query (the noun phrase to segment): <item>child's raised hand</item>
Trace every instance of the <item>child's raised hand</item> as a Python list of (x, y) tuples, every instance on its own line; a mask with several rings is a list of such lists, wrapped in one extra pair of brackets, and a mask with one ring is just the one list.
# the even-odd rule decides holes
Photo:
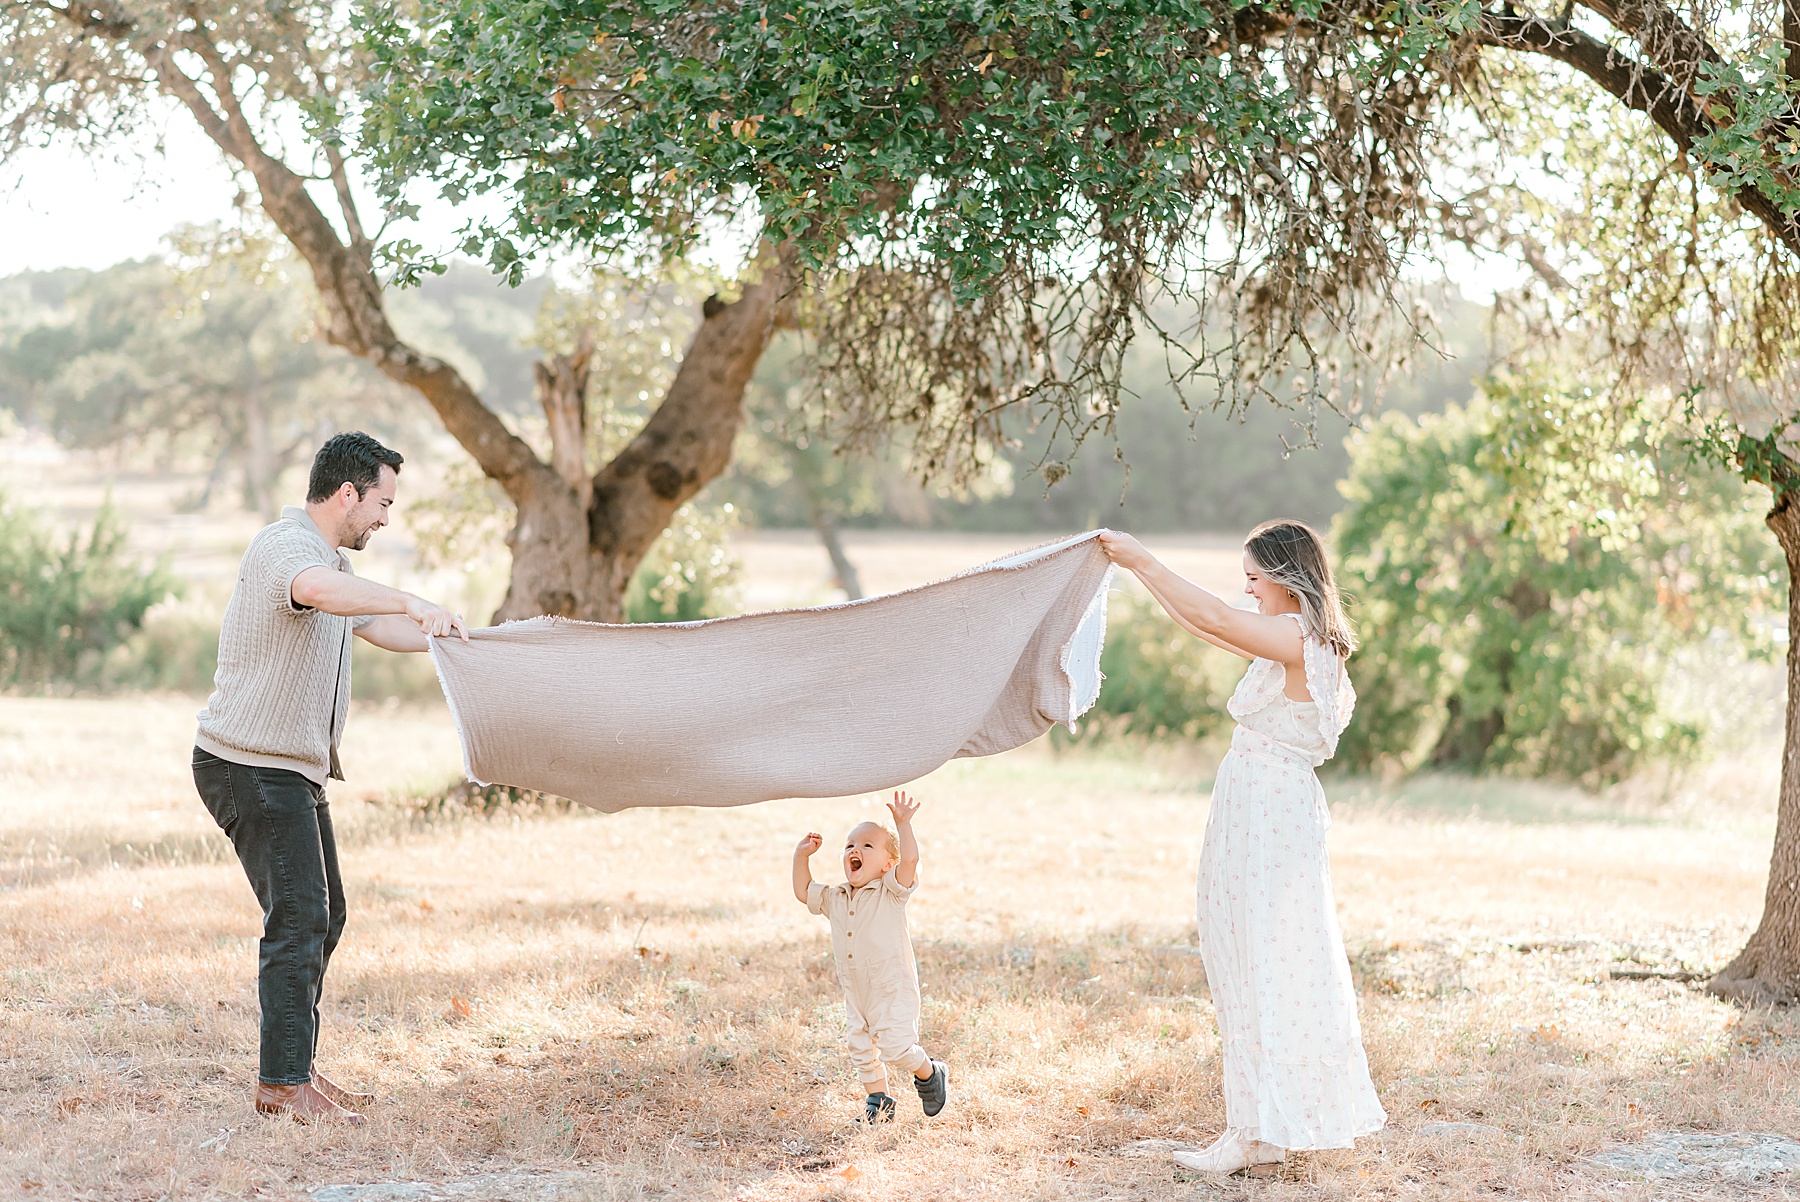
[(809, 856), (818, 851), (822, 845), (823, 839), (822, 834), (815, 832), (809, 832), (796, 846), (796, 855)]
[(921, 803), (912, 800), (909, 795), (902, 791), (896, 790), (893, 796), (893, 800), (888, 803), (888, 807), (897, 825), (908, 825), (919, 809)]

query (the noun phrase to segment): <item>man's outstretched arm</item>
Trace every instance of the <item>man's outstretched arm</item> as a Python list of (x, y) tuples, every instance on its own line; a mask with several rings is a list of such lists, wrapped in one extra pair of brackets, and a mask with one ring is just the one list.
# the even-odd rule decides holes
[(372, 644), (394, 651), (424, 652), (429, 646), (429, 637), (459, 636), (467, 642), (467, 629), (461, 615), (407, 592), (318, 565), (299, 572), (289, 588), (294, 604), (342, 616), (377, 616), (377, 621), (366, 624), (356, 632)]

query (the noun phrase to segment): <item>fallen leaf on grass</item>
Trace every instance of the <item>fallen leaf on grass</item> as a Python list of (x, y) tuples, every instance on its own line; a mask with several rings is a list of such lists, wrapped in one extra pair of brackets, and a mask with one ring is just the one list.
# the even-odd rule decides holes
[(427, 899), (421, 899), (419, 905), (420, 911), (429, 913), (434, 910), (433, 904)]
[(448, 1013), (446, 1019), (467, 1019), (472, 1017), (472, 1009), (467, 1002), (454, 995), (450, 1000)]
[(848, 1164), (835, 1175), (842, 1177), (846, 1183), (853, 1182), (863, 1175), (861, 1171), (853, 1164)]

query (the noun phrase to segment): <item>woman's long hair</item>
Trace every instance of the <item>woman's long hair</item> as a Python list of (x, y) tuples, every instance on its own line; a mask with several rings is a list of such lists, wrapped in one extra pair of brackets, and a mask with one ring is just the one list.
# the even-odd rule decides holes
[(1245, 549), (1266, 578), (1288, 589), (1298, 601), (1306, 634), (1329, 644), (1341, 657), (1348, 657), (1357, 647), (1354, 629), (1343, 609), (1342, 601), (1321, 536), (1303, 521), (1282, 519), (1265, 522), (1252, 530), (1245, 540)]

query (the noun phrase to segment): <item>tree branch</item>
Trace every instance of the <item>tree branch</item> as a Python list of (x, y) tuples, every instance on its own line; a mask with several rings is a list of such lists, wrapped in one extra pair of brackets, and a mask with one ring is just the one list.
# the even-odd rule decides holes
[(641, 432), (594, 476), (588, 538), (593, 550), (634, 566), (664, 528), (675, 510), (724, 470), (743, 417), (743, 394), (797, 278), (792, 249), (764, 244), (757, 257), (762, 279), (745, 286), (739, 300), (727, 304), (712, 296), (703, 305), (703, 319), (665, 396)]
[(1691, 90), (1702, 63), (1721, 63), (1723, 57), (1705, 38), (1688, 26), (1676, 12), (1660, 0), (1582, 0), (1583, 4), (1615, 28), (1636, 40), (1648, 62), (1683, 91)]
[(256, 179), (264, 212), (307, 262), (325, 312), (327, 337), (332, 343), (374, 363), (387, 377), (421, 391), (452, 435), (514, 499), (555, 474), (486, 407), (453, 366), (416, 350), (398, 338), (386, 315), (382, 290), (368, 263), (346, 244), (306, 190), (304, 178), (263, 149), (232, 90), (229, 68), (202, 31), (184, 37), (182, 48), (191, 50), (208, 66), (219, 108), (208, 101), (197, 82), (174, 62), (175, 46), (159, 41), (145, 52), (159, 86), (186, 106), (209, 137)]
[(373, 271), (373, 245), (364, 230), (349, 184), (345, 162), (339, 149), (333, 142), (325, 141), (325, 150), (330, 168), (330, 175), (348, 236), (350, 248), (365, 271)]
[[(1715, 131), (1716, 125), (1691, 94), (1663, 72), (1624, 56), (1598, 39), (1577, 30), (1558, 27), (1538, 17), (1507, 12), (1483, 12), (1476, 38), (1484, 45), (1539, 54), (1564, 63), (1590, 78), (1628, 107), (1643, 112), (1686, 154), (1697, 140)], [(1760, 189), (1751, 187), (1736, 190), (1732, 196), (1790, 251), (1800, 256), (1800, 222)], [(1597, 3), (1589, 5), (1597, 12), (1615, 11), (1638, 22), (1635, 26), (1619, 25), (1626, 33), (1646, 28), (1641, 13), (1649, 6), (1638, 4), (1617, 8)], [(1682, 43), (1695, 53), (1712, 54), (1711, 49), (1691, 31), (1685, 40), (1663, 28), (1656, 33), (1657, 41), (1670, 45)]]
[(535, 364), (536, 383), (540, 401), (545, 413), (552, 446), (551, 463), (558, 476), (575, 491), (582, 511), (586, 511), (591, 501), (593, 481), (588, 469), (586, 452), (587, 438), (586, 401), (590, 367), (594, 347), (591, 333), (584, 332), (575, 352), (554, 355)]

